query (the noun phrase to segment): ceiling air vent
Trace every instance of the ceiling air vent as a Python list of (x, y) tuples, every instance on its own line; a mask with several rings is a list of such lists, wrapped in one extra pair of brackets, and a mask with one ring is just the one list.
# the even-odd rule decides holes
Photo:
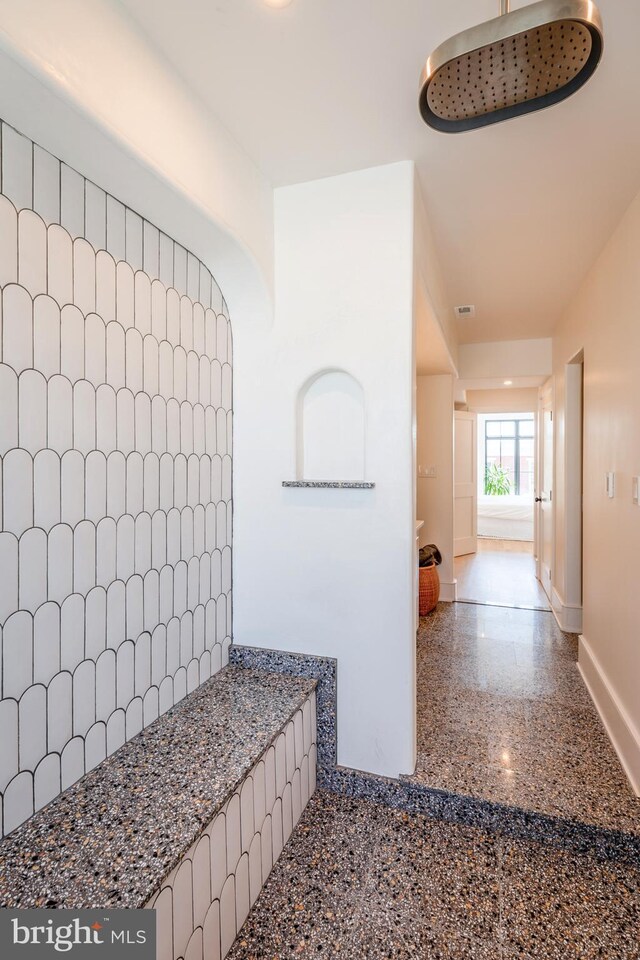
[(454, 308), (454, 312), (457, 319), (470, 319), (475, 317), (476, 310), (474, 305), (462, 305)]

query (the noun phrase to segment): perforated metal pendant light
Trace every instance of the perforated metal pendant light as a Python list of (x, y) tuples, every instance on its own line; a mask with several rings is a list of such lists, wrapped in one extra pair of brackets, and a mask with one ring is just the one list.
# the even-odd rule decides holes
[(421, 77), (419, 104), (421, 114), (427, 125), (444, 132), (460, 132), (495, 123), (541, 109), (565, 99), (581, 87), (592, 75), (601, 59), (603, 44), (603, 30), (599, 12), (593, 0), (543, 0), (509, 12), (509, 0), (500, 0), (500, 16), (461, 33), (441, 44), (428, 59)]

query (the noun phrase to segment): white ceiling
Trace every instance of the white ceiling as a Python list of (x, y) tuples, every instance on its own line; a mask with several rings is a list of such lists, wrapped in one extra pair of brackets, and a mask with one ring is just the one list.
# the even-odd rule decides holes
[(425, 57), (446, 37), (498, 13), (498, 0), (296, 0), (286, 9), (274, 10), (260, 0), (112, 0), (121, 3), (194, 91), (215, 113), (276, 186), (290, 184), (403, 159), (415, 159), (439, 247), (451, 305), (475, 303), (476, 319), (456, 322), (460, 343), (549, 336), (565, 305), (640, 186), (640, 4), (635, 0), (598, 0), (605, 26), (605, 56), (594, 78), (571, 99), (547, 110), (499, 125), (454, 136), (437, 133), (424, 126), (417, 112), (417, 82)]

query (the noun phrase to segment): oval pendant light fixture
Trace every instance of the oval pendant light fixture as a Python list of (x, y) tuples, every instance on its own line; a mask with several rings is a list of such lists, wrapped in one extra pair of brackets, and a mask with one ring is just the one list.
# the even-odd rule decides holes
[(510, 12), (508, 0), (500, 0), (500, 16), (463, 32), (442, 43), (428, 59), (421, 77), (419, 103), (420, 112), (427, 125), (443, 132), (460, 132), (492, 124), (544, 108), (567, 98), (587, 82), (600, 62), (603, 46), (603, 27), (598, 9), (592, 0), (543, 0)]

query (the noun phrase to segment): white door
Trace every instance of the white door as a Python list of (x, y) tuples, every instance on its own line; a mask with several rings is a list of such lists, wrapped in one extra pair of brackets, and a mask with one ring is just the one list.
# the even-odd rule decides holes
[(454, 557), (477, 552), (477, 417), (475, 413), (455, 411), (454, 440)]
[(537, 507), (537, 575), (550, 601), (551, 599), (551, 585), (553, 542), (552, 513), (553, 487), (553, 465), (554, 433), (552, 399), (551, 389), (543, 390), (539, 412), (539, 479), (536, 499)]

